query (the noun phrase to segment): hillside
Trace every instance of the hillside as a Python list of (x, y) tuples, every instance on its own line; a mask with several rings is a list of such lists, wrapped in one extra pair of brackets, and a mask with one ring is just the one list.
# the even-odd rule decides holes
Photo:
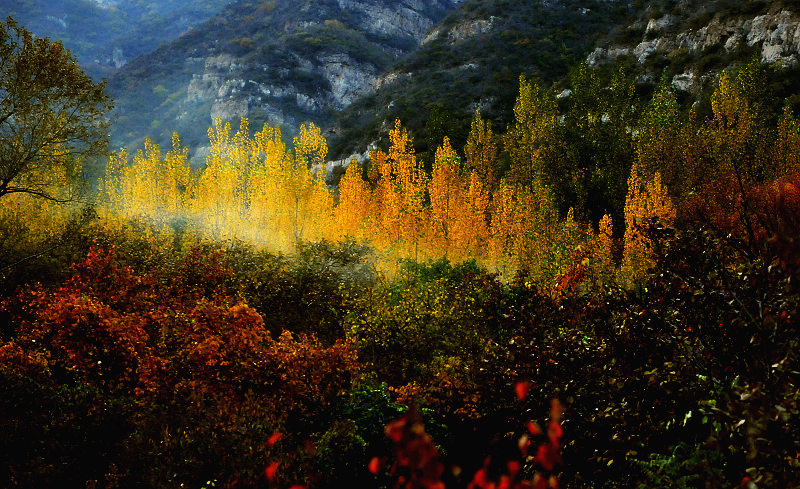
[(640, 85), (653, 86), (663, 79), (676, 88), (685, 104), (699, 102), (707, 105), (709, 94), (714, 90), (717, 77), (722, 70), (756, 59), (769, 67), (771, 88), (775, 93), (778, 110), (784, 98), (789, 98), (795, 106), (799, 100), (795, 91), (800, 74), (797, 54), (800, 47), (800, 2), (791, 0), (707, 1), (685, 0), (665, 0), (657, 2), (649, 2), (640, 10), (637, 18), (626, 26), (621, 26), (600, 42), (586, 60), (590, 66), (597, 67), (617, 62), (624, 63)]
[(206, 130), (214, 118), (236, 121), (246, 115), (256, 128), (265, 122), (281, 126), (289, 133), (303, 121), (312, 121), (324, 125), (358, 96), (373, 91), (373, 82), (397, 59), (417, 46), (428, 30), (459, 2), (452, 0), (405, 0), (401, 2), (348, 0), (304, 2), (276, 1), (258, 2), (239, 0), (203, 25), (153, 52), (130, 63), (111, 80), (110, 91), (118, 102), (118, 125), (112, 139), (116, 145), (137, 147), (146, 135), (163, 144), (168, 142), (173, 131), (177, 131), (192, 149), (207, 145)]
[[(561, 0), (237, 0), (218, 15), (121, 67), (110, 84), (119, 106), (113, 115), (102, 83), (94, 84), (59, 43), (33, 36), (14, 22), (0, 22), (0, 434), (0, 488), (119, 489), (401, 489), (663, 489), (800, 488), (800, 78), (800, 0), (623, 1)], [(377, 143), (362, 165), (330, 160)], [(111, 13), (123, 0), (96, 0), (81, 6)], [(118, 119), (111, 143), (129, 150), (107, 151), (109, 116)], [(234, 123), (205, 131), (214, 116)], [(140, 144), (149, 135), (162, 145)]]
[(518, 88), (519, 74), (533, 75), (549, 83), (562, 79), (570, 68), (582, 60), (605, 34), (634, 16), (626, 2), (560, 0), (556, 1), (522, 0), (513, 2), (500, 0), (470, 0), (452, 13), (426, 36), (419, 50), (401, 60), (379, 79), (380, 89), (372, 96), (361, 99), (346, 110), (338, 120), (332, 152), (343, 156), (377, 139), (397, 117), (414, 133), (418, 151), (428, 151), (426, 124), (432, 112), (445, 120), (438, 123), (440, 130), (429, 138), (439, 144), (444, 135), (449, 135), (458, 149), (462, 146), (474, 111), (478, 107), (502, 129), (513, 118), (512, 109)]
[(430, 144), (448, 135), (457, 147), (463, 145), (472, 112), (478, 107), (502, 131), (513, 117), (512, 109), (518, 86), (517, 78), (520, 73), (540, 79), (545, 86), (552, 84), (557, 93), (570, 88), (569, 69), (584, 61), (597, 71), (622, 66), (645, 100), (662, 78), (675, 87), (684, 106), (699, 102), (698, 111), (709, 112), (709, 98), (720, 72), (756, 58), (769, 67), (769, 88), (775, 95), (773, 112), (776, 116), (786, 97), (796, 106), (800, 99), (794, 91), (800, 76), (797, 53), (800, 46), (800, 2), (756, 0), (741, 2), (726, 1), (665, 0), (654, 2), (608, 2), (470, 1), (454, 12), (425, 38), (420, 49), (401, 61), (380, 78), (381, 90), (349, 107), (337, 121), (332, 153), (341, 156), (357, 151), (388, 132), (387, 124), (400, 117), (414, 133), (418, 152), (428, 152)]
[(108, 77), (134, 57), (151, 52), (159, 46), (172, 40), (218, 12), (229, 0), (174, 0), (167, 2), (152, 0), (64, 0), (55, 2), (47, 0), (0, 0), (0, 11), (3, 17), (12, 16), (22, 25), (38, 35), (61, 41), (71, 50), (85, 70), (96, 79)]

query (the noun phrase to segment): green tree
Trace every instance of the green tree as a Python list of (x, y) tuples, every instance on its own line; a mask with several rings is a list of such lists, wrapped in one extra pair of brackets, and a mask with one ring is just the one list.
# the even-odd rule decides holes
[(559, 150), (558, 145), (561, 139), (558, 108), (554, 97), (545, 89), (521, 75), (518, 97), (514, 107), (514, 121), (509, 127), (504, 139), (505, 148), (511, 158), (511, 165), (508, 176), (511, 182), (526, 187), (542, 184), (553, 186), (554, 175), (560, 173), (557, 167)]
[(425, 144), (426, 154), (424, 158), (424, 168), (427, 173), (431, 173), (437, 149), (445, 138), (450, 139), (456, 147), (460, 147), (466, 139), (466, 134), (465, 129), (462, 125), (462, 118), (456, 114), (439, 104), (432, 104), (429, 110), (429, 116), (425, 126)]
[(59, 42), (52, 42), (46, 38), (37, 38), (9, 17), (5, 22), (0, 22), (0, 196), (16, 193), (25, 193), (49, 200), (62, 202), (75, 200), (81, 159), (102, 154), (107, 146), (107, 113), (111, 108), (111, 99), (104, 93), (105, 83), (96, 84), (81, 70), (72, 54)]
[(571, 176), (575, 190), (574, 203), (570, 202), (593, 222), (598, 222), (605, 213), (610, 213), (615, 224), (624, 222), (624, 206), (627, 193), (627, 181), (635, 154), (633, 131), (638, 122), (639, 111), (634, 82), (621, 67), (610, 73), (604, 73), (581, 64), (570, 74), (570, 87), (572, 91), (564, 117), (564, 131), (570, 162), (565, 173)]
[(692, 183), (686, 174), (684, 158), (687, 146), (692, 139), (695, 132), (693, 123), (682, 113), (675, 93), (666, 82), (662, 82), (655, 92), (652, 99), (644, 109), (635, 141), (636, 149), (636, 159), (639, 165), (638, 170), (643, 178), (651, 179), (657, 171), (661, 174), (663, 183), (667, 186), (674, 197), (691, 191)]

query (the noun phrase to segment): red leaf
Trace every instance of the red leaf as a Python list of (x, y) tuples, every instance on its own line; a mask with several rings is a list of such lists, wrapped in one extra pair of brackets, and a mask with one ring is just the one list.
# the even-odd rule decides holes
[(559, 422), (553, 421), (548, 422), (548, 436), (550, 440), (554, 445), (558, 445), (563, 435), (563, 430)]
[(511, 477), (515, 477), (519, 472), (521, 467), (519, 462), (514, 460), (513, 460), (507, 462), (507, 466), (508, 472)]
[(517, 382), (515, 385), (515, 390), (517, 399), (521, 401), (525, 399), (527, 396), (531, 387), (531, 384), (528, 380), (523, 382)]
[(488, 483), (487, 472), (484, 467), (476, 472), (473, 478), (473, 483), (478, 487), (484, 487)]
[(554, 466), (554, 461), (552, 457), (551, 449), (549, 445), (540, 445), (538, 448), (537, 453), (535, 457), (535, 461), (544, 469), (549, 472), (553, 470)]
[(529, 448), (531, 444), (530, 439), (527, 435), (521, 435), (518, 441), (518, 446), (520, 451), (523, 456), (527, 457)]
[(384, 467), (385, 463), (381, 458), (377, 457), (373, 457), (369, 464), (369, 471), (372, 473), (377, 475)]
[(402, 417), (389, 423), (386, 427), (386, 434), (394, 443), (398, 443), (402, 440), (403, 436), (403, 431), (405, 427), (406, 423), (406, 417)]
[(556, 422), (560, 422), (564, 410), (563, 406), (558, 399), (553, 399), (551, 402), (550, 420)]
[(268, 438), (267, 443), (269, 447), (271, 447), (275, 445), (278, 441), (282, 440), (284, 436), (281, 432), (275, 432)]
[(267, 479), (270, 483), (274, 482), (277, 470), (280, 463), (276, 461), (271, 463), (270, 465), (265, 468), (265, 475)]

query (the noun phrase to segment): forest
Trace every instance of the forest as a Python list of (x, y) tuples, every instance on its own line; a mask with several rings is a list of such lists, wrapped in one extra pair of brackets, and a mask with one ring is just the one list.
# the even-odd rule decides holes
[[(130, 154), (83, 142), (104, 139), (108, 99), (59, 44), (36, 41), (9, 21), (2, 23), (2, 60), (31, 55), (61, 67), (57, 73), (1, 63), (0, 140), (0, 485), (4, 487), (127, 488), (523, 488), (800, 487), (800, 252), (800, 119), (774, 93), (775, 69), (753, 60), (721, 73), (708, 99), (687, 109), (666, 80), (644, 98), (623, 65), (571, 68), (566, 92), (521, 75), (509, 126), (495, 127), (475, 110), (462, 148), (445, 136), (425, 158), (415, 154), (412, 135), (398, 119), (365, 165), (351, 163), (336, 189), (324, 184), (328, 144), (315, 123), (303, 124), (290, 141), (278, 127), (217, 122), (208, 130), (210, 151), (202, 168), (193, 167), (177, 133), (166, 149), (148, 141)], [(86, 181), (80, 165), (100, 157), (106, 169), (97, 181)]]

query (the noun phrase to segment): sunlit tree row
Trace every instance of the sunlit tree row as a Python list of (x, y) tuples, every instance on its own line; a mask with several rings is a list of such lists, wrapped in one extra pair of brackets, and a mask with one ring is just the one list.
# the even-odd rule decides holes
[[(370, 243), (387, 265), (403, 258), (464, 260), (471, 258), (506, 274), (523, 269), (539, 288), (562, 287), (585, 281), (634, 287), (652, 262), (643, 228), (653, 217), (668, 225), (675, 220), (678, 207), (716, 182), (731, 181), (741, 196), (748, 186), (772, 180), (800, 169), (800, 124), (787, 107), (775, 128), (770, 128), (754, 95), (759, 70), (748, 65), (736, 73), (723, 73), (711, 101), (712, 114), (705, 118), (681, 111), (672, 89), (662, 85), (635, 121), (631, 112), (632, 86), (620, 73), (612, 79), (605, 102), (589, 106), (586, 91), (598, 83), (591, 72), (578, 70), (573, 81), (576, 91), (567, 115), (561, 114), (554, 94), (521, 77), (513, 122), (501, 137), (477, 111), (465, 147), (459, 153), (446, 137), (436, 151), (431, 171), (427, 173), (414, 152), (412, 139), (399, 120), (390, 132), (388, 148), (372, 152), (368, 168), (350, 164), (335, 193), (324, 184), (327, 144), (316, 125), (302, 126), (290, 149), (284, 142), (280, 129), (266, 125), (252, 136), (245, 118), (234, 135), (229, 124), (216, 123), (209, 131), (211, 148), (203, 170), (191, 171), (187, 150), (174, 135), (171, 149), (164, 154), (150, 141), (131, 158), (124, 151), (111, 156), (100, 190), (107, 216), (144, 218), (166, 226), (190, 228), (213, 239), (239, 238), (273, 249), (291, 251), (298, 240), (338, 240), (349, 237)], [(507, 170), (502, 172), (501, 154), (507, 158)]]

